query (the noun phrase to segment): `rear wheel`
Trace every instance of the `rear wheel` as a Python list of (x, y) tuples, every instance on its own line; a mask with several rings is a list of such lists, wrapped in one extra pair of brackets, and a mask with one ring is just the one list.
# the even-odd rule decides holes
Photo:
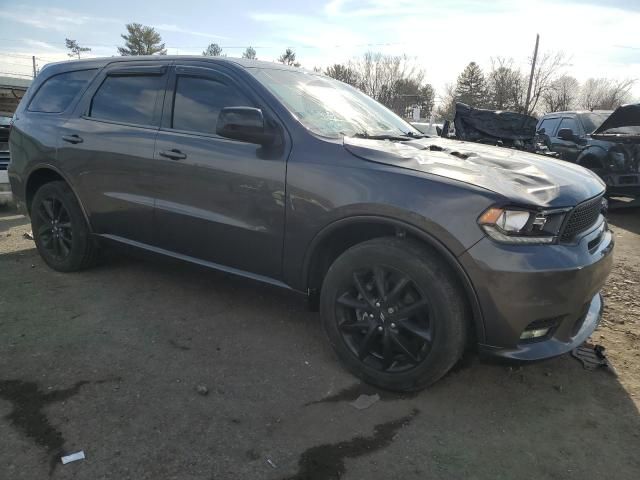
[(345, 252), (332, 264), (325, 278), (321, 294), (321, 313), (325, 330), (334, 349), (347, 368), (367, 382), (386, 389), (401, 391), (419, 390), (438, 380), (460, 359), (465, 346), (467, 325), (465, 299), (447, 265), (433, 253), (414, 241), (395, 238), (379, 238), (356, 245)]
[(36, 193), (33, 200), (30, 213), (34, 240), (41, 256), (48, 265), (55, 270), (63, 272), (77, 271), (93, 265), (95, 261), (96, 246), (90, 236), (88, 226), (77, 200), (68, 185), (62, 181), (55, 181), (43, 185)]

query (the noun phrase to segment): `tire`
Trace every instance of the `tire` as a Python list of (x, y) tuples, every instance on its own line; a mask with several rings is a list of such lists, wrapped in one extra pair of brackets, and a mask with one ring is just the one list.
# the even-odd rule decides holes
[(95, 264), (97, 247), (90, 235), (90, 231), (77, 199), (68, 185), (62, 181), (54, 181), (43, 185), (37, 191), (32, 202), (30, 214), (34, 240), (39, 253), (47, 265), (56, 271), (65, 272), (71, 272), (85, 269)]
[(414, 241), (392, 237), (383, 237), (357, 244), (340, 255), (329, 268), (322, 286), (320, 308), (323, 325), (332, 347), (346, 368), (366, 382), (384, 389), (405, 392), (420, 390), (435, 382), (448, 372), (462, 356), (466, 344), (469, 321), (465, 297), (448, 265), (429, 249)]

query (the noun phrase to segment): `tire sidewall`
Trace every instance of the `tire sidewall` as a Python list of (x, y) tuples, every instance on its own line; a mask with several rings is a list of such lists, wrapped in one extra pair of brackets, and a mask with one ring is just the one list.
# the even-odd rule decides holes
[[(37, 191), (33, 199), (30, 213), (33, 237), (39, 253), (47, 265), (56, 270), (66, 272), (77, 270), (81, 267), (86, 254), (89, 237), (85, 219), (75, 197), (68, 186), (62, 182), (52, 182), (44, 185)], [(38, 231), (44, 223), (36, 211), (47, 198), (54, 198), (60, 201), (68, 213), (70, 219), (72, 234), (71, 252), (68, 256), (62, 259), (55, 257), (44, 247)]]
[[(342, 254), (332, 265), (326, 275), (321, 294), (321, 312), (324, 328), (332, 346), (347, 368), (365, 381), (387, 389), (407, 391), (418, 390), (436, 381), (447, 372), (460, 357), (465, 340), (465, 307), (458, 288), (446, 264), (409, 240), (386, 238), (369, 241), (355, 246)], [(336, 300), (345, 291), (354, 271), (363, 268), (369, 268), (374, 265), (388, 266), (402, 272), (414, 281), (428, 301), (434, 332), (434, 340), (430, 351), (420, 364), (405, 372), (391, 373), (382, 372), (360, 361), (346, 344), (338, 327)]]

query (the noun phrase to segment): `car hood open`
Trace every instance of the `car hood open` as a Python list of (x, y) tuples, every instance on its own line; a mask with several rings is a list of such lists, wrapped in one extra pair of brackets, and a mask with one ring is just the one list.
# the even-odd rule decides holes
[[(636, 127), (640, 126), (640, 104), (629, 104), (618, 107), (591, 135), (594, 138), (599, 138), (611, 140), (612, 135), (607, 133), (610, 130), (618, 128), (631, 127)], [(640, 141), (640, 133), (630, 133), (628, 134), (615, 134), (617, 138), (625, 137), (636, 138)]]
[(374, 162), (415, 170), (456, 180), (480, 187), (505, 196), (512, 202), (541, 207), (561, 207), (572, 206), (604, 192), (606, 186), (596, 175), (583, 168), (570, 163), (516, 150), (442, 138), (427, 138), (405, 141), (374, 140), (364, 138), (344, 137), (344, 147), (355, 156)]

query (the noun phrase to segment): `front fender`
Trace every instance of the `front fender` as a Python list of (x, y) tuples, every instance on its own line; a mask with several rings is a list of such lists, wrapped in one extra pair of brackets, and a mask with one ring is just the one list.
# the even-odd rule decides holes
[(586, 148), (582, 150), (576, 161), (577, 164), (586, 168), (595, 168), (589, 165), (589, 162), (598, 161), (600, 162), (601, 166), (600, 168), (605, 168), (605, 160), (608, 153), (608, 149), (601, 145), (591, 145)]

